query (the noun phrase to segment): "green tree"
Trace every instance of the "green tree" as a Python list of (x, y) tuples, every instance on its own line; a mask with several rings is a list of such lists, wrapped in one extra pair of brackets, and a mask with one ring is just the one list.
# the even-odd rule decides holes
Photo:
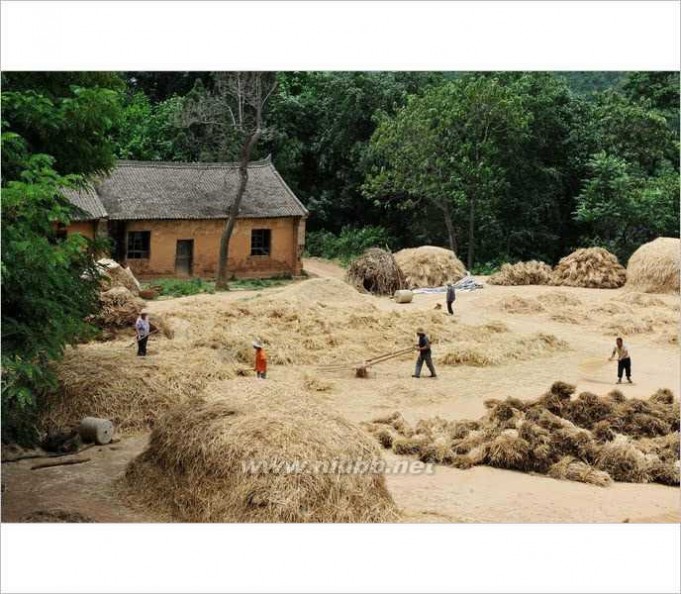
[(130, 71), (123, 74), (128, 87), (132, 94), (142, 93), (147, 96), (152, 104), (156, 105), (174, 97), (182, 97), (189, 93), (198, 79), (204, 84), (210, 86), (213, 80), (213, 73), (209, 72), (164, 71)]
[(679, 96), (680, 77), (679, 72), (632, 72), (627, 74), (622, 86), (622, 92), (631, 99), (637, 101), (648, 100), (652, 107), (664, 111), (675, 111), (678, 115), (680, 97)]
[(590, 163), (590, 171), (581, 193), (577, 198), (576, 220), (583, 225), (583, 238), (587, 243), (606, 246), (625, 262), (637, 246), (661, 235), (677, 235), (679, 225), (679, 188), (678, 173), (671, 167), (666, 168), (660, 176), (638, 177), (630, 173), (628, 164), (621, 158), (601, 152), (595, 155)]
[(120, 113), (121, 96), (124, 88), (122, 81), (117, 75), (106, 73), (7, 73), (3, 73), (2, 108), (3, 131), (10, 131), (23, 139), (23, 143), (13, 148), (6, 159), (3, 152), (2, 169), (3, 183), (18, 178), (29, 156), (36, 154), (48, 154), (54, 158), (53, 167), (59, 174), (97, 174), (106, 172), (114, 163), (115, 144), (113, 135)]
[(651, 175), (667, 161), (675, 161), (678, 166), (678, 146), (664, 113), (652, 107), (649, 103), (632, 101), (620, 93), (610, 91), (600, 94), (596, 101), (592, 120), (597, 139), (598, 149), (626, 160), (635, 175)]
[(497, 221), (494, 229), (488, 229), (485, 239), (485, 256), (489, 259), (541, 259), (547, 261), (557, 261), (577, 239), (577, 229), (572, 219), (576, 195), (585, 176), (588, 160), (595, 148), (594, 135), (590, 127), (591, 103), (572, 92), (562, 77), (552, 73), (500, 73), (492, 75), (516, 95), (530, 116), (527, 132), (521, 142), (503, 143), (501, 147), (502, 157), (506, 171), (507, 188), (496, 216)]
[(367, 153), (370, 139), (376, 127), (378, 113), (394, 114), (412, 94), (421, 94), (427, 89), (442, 83), (444, 79), (441, 73), (397, 72), (295, 72), (279, 74), (279, 91), (272, 104), (270, 134), (263, 138), (263, 149), (273, 154), (274, 162), (292, 188), (311, 211), (310, 226), (312, 230), (322, 228), (338, 234), (344, 226), (357, 226), (358, 220), (367, 225), (410, 226), (411, 221), (404, 221), (404, 213), (386, 209), (386, 203), (375, 205), (364, 198), (361, 189), (368, 168)]
[(494, 222), (494, 215), (507, 183), (506, 172), (501, 157), (503, 145), (523, 142), (530, 118), (516, 94), (493, 77), (469, 75), (430, 90), (421, 98), (415, 97), (393, 118), (384, 118), (372, 138), (372, 144), (378, 164), (365, 187), (371, 196), (400, 191), (428, 200), (439, 209), (448, 231), (450, 246), (456, 250), (459, 243), (453, 219), (466, 221), (467, 261), (469, 270), (475, 264), (476, 228), (483, 231)]
[(30, 75), (6, 75), (3, 90), (2, 161), (2, 391), (3, 437), (29, 442), (35, 438), (34, 413), (42, 395), (55, 384), (51, 362), (60, 358), (65, 346), (83, 339), (93, 330), (83, 319), (97, 307), (97, 274), (93, 267), (92, 251), (98, 247), (77, 235), (63, 240), (57, 236), (58, 226), (69, 224), (72, 208), (62, 193), (63, 188), (83, 186), (87, 175), (105, 172), (114, 165), (112, 133), (120, 113), (118, 88), (104, 88), (98, 85), (108, 79), (116, 87), (116, 79), (85, 74), (38, 73), (32, 79)]
[(181, 124), (181, 116), (185, 98), (173, 96), (159, 103), (154, 103), (142, 92), (136, 92), (125, 101), (116, 136), (116, 156), (122, 159), (162, 161), (197, 161), (201, 156), (187, 131)]

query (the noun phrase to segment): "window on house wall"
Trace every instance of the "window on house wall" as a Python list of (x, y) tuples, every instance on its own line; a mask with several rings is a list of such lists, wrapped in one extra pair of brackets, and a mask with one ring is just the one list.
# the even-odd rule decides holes
[(251, 256), (269, 256), (271, 252), (271, 229), (253, 229), (251, 233)]
[(150, 231), (134, 231), (128, 233), (127, 259), (145, 259), (149, 258), (150, 252)]

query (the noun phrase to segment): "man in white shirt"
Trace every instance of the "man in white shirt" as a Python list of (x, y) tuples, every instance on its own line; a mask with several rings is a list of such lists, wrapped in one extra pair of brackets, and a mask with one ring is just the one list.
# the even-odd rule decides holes
[(137, 319), (135, 325), (137, 336), (137, 341), (138, 347), (137, 356), (146, 356), (146, 348), (148, 339), (150, 332), (150, 325), (147, 312), (143, 310)]
[(626, 372), (627, 381), (632, 384), (631, 375), (631, 361), (628, 349), (624, 344), (622, 338), (618, 337), (616, 340), (616, 345), (609, 360), (612, 360), (616, 355), (618, 362), (618, 384), (622, 382), (622, 375)]

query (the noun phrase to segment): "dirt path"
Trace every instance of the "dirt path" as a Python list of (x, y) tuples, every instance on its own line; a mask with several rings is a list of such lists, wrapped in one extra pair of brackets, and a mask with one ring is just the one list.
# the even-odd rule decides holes
[(2, 464), (2, 522), (19, 522), (26, 514), (38, 511), (62, 510), (69, 512), (78, 512), (98, 522), (149, 522), (155, 519), (136, 512), (123, 504), (115, 494), (115, 482), (123, 476), (126, 464), (144, 448), (148, 439), (147, 435), (127, 436), (115, 445), (90, 448), (81, 457), (90, 458), (90, 462), (75, 466), (63, 466), (34, 470), (30, 467), (45, 460), (25, 460)]
[(338, 265), (330, 261), (319, 258), (305, 258), (303, 261), (303, 268), (310, 276), (319, 277), (335, 278), (342, 280), (345, 276), (345, 269)]
[[(459, 293), (451, 323), (479, 324), (495, 320), (503, 321), (514, 333), (525, 334), (539, 331), (553, 334), (570, 345), (569, 351), (555, 355), (490, 367), (440, 366), (438, 379), (411, 379), (413, 360), (409, 356), (376, 367), (368, 379), (356, 379), (350, 371), (323, 374), (311, 366), (272, 366), (268, 382), (299, 382), (307, 373), (331, 382), (331, 390), (320, 394), (330, 407), (357, 423), (398, 409), (411, 422), (436, 415), (450, 419), (479, 418), (484, 412), (483, 400), (494, 397), (536, 398), (558, 379), (576, 384), (578, 390), (604, 394), (614, 387), (615, 369), (614, 362), (585, 373), (581, 365), (586, 359), (608, 358), (615, 339), (601, 330), (608, 317), (600, 315), (585, 324), (564, 323), (551, 319), (550, 313), (514, 314), (501, 309), (500, 300), (513, 295), (536, 299), (548, 293), (558, 293), (578, 299), (586, 315), (623, 297), (625, 304), (629, 298), (626, 291), (544, 287), (490, 287), (470, 293)], [(408, 521), (521, 522), (680, 522), (679, 489), (660, 485), (617, 483), (607, 488), (485, 467), (463, 470), (436, 465), (433, 475), (387, 475), (387, 485)], [(3, 465), (3, 520), (15, 521), (32, 510), (58, 507), (82, 512), (100, 521), (153, 521), (126, 507), (113, 495), (112, 483), (122, 475), (126, 463), (144, 448), (146, 436), (124, 438), (118, 450), (106, 449), (94, 453), (92, 462), (79, 466), (31, 471), (29, 462)], [(624, 336), (632, 355), (634, 384), (621, 386), (627, 396), (647, 397), (659, 388), (670, 388), (678, 395), (681, 374), (678, 345), (667, 342), (657, 328), (652, 332)], [(180, 311), (187, 305), (221, 302), (229, 303), (264, 293), (236, 291), (150, 303), (151, 312)], [(417, 295), (411, 304), (399, 305), (386, 298), (375, 298), (375, 304), (385, 311), (429, 311), (444, 300), (441, 295)], [(310, 273), (342, 279), (343, 269), (331, 263), (315, 259), (305, 260), (305, 267)], [(678, 296), (657, 296), (664, 304), (657, 309), (674, 312), (678, 323)], [(651, 308), (634, 307), (635, 317), (647, 316)]]

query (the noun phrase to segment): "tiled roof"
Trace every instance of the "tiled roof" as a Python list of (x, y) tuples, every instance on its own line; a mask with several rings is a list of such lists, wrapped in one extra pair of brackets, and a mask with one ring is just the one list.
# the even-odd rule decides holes
[[(224, 218), (236, 192), (239, 181), (238, 163), (185, 163), (120, 161), (109, 176), (99, 181), (95, 188), (110, 220), (171, 219), (205, 219)], [(309, 213), (278, 174), (270, 159), (249, 163), (249, 178), (246, 191), (241, 204), (239, 218), (252, 218), (304, 217)]]
[(89, 220), (105, 218), (107, 213), (101, 201), (95, 191), (91, 188), (78, 190), (66, 188), (61, 191), (70, 201), (75, 207), (71, 217), (75, 221)]

